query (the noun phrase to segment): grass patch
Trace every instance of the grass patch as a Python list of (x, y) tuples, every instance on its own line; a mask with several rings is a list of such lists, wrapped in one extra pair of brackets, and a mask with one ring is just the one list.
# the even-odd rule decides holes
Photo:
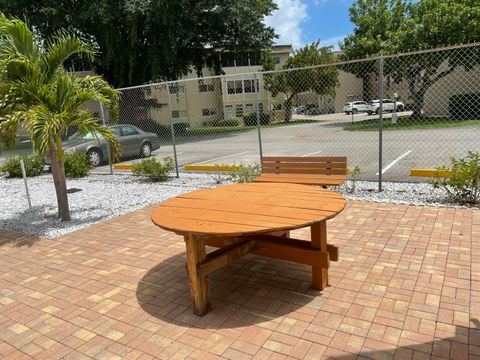
[[(444, 117), (434, 117), (412, 118), (408, 116), (398, 117), (397, 124), (393, 125), (390, 118), (384, 118), (383, 125), (383, 130), (389, 131), (417, 129), (436, 128), (444, 128), (465, 126), (474, 125), (480, 125), (480, 119), (462, 120), (457, 120)], [(378, 119), (369, 119), (348, 124), (343, 127), (344, 130), (351, 131), (378, 131)]]
[[(257, 128), (257, 126), (220, 126), (216, 127), (210, 127), (188, 128), (186, 131), (187, 135), (215, 134), (223, 133), (240, 132), (246, 131), (253, 130)], [(303, 119), (301, 120), (294, 120), (287, 122), (279, 122), (265, 125), (261, 125), (261, 128), (268, 128), (289, 126), (303, 124), (314, 123), (318, 121), (312, 120)]]

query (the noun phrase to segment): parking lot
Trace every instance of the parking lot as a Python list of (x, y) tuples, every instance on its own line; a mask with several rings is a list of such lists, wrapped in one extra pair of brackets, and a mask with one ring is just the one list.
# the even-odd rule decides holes
[[(379, 116), (360, 113), (355, 115), (331, 114), (314, 116), (308, 115), (294, 115), (294, 119), (311, 119), (317, 122), (304, 124), (261, 129), (263, 156), (347, 156), (350, 169), (358, 165), (361, 169), (361, 179), (377, 180), (379, 171), (379, 133), (375, 131), (347, 131), (342, 128), (348, 123), (377, 118)], [(449, 164), (451, 156), (462, 157), (469, 151), (480, 151), (480, 125), (460, 127), (387, 131), (383, 132), (383, 155), (382, 168), (383, 178), (388, 181), (425, 181), (421, 178), (410, 178), (409, 173), (411, 168), (432, 168)], [(251, 165), (259, 163), (260, 155), (258, 133), (256, 129), (250, 131), (190, 136), (178, 136), (176, 140), (177, 155), (180, 172), (184, 171), (184, 166), (188, 164), (206, 165), (223, 164), (240, 164)], [(161, 148), (152, 154), (157, 157), (173, 156), (173, 147), (170, 139), (162, 139)], [(3, 151), (0, 155), (0, 165), (8, 156), (24, 152), (30, 152), (31, 148), (15, 151)], [(94, 169), (98, 172), (109, 172), (109, 167), (105, 165)], [(142, 159), (123, 159), (123, 163), (137, 162)], [(385, 122), (391, 121), (391, 114), (384, 114)], [(410, 114), (404, 111), (400, 116)]]
[[(317, 116), (294, 116), (298, 118), (315, 119), (316, 123), (305, 124), (273, 128), (265, 128), (261, 130), (263, 156), (324, 156), (343, 155), (348, 157), (350, 169), (358, 165), (361, 169), (362, 179), (377, 180), (379, 171), (379, 134), (375, 131), (343, 131), (344, 124), (352, 121), (352, 116), (343, 114), (330, 114)], [(480, 126), (466, 126), (449, 128), (388, 131), (383, 132), (383, 154), (382, 171), (384, 179), (390, 181), (421, 181), (425, 179), (414, 179), (409, 176), (409, 169), (414, 168), (432, 168), (449, 164), (451, 156), (464, 156), (469, 151), (480, 151)], [(197, 136), (186, 136), (177, 138), (177, 154), (180, 172), (186, 164), (242, 164), (251, 165), (259, 162), (259, 145), (257, 129), (244, 132)], [(160, 149), (154, 152), (156, 157), (173, 156), (173, 146), (164, 142)], [(377, 117), (364, 114), (353, 115), (353, 122)], [(390, 121), (391, 114), (385, 114), (385, 122)], [(108, 167), (97, 168), (101, 171), (108, 171)]]

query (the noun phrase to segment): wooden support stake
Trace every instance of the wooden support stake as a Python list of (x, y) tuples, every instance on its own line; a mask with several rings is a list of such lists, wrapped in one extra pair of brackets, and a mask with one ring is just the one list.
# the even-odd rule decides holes
[[(318, 249), (322, 252), (327, 252), (327, 235), (326, 220), (311, 226), (311, 238), (312, 248)], [(328, 284), (328, 270), (329, 269), (315, 266), (312, 266), (312, 275), (313, 283), (312, 285), (314, 289), (323, 290)]]
[(186, 245), (188, 276), (189, 275), (191, 293), (193, 301), (193, 310), (194, 314), (201, 316), (210, 311), (210, 300), (207, 276), (201, 274), (198, 270), (198, 265), (206, 259), (206, 253), (204, 241), (200, 238), (198, 238), (191, 234), (186, 234), (184, 238)]

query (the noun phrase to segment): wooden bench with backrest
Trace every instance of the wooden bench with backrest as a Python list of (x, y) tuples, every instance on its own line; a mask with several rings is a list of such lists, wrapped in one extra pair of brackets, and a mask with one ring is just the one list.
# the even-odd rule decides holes
[(347, 157), (262, 157), (261, 163), (262, 167), (262, 174), (253, 181), (255, 182), (293, 183), (306, 185), (329, 186), (339, 186), (345, 182), (347, 174)]

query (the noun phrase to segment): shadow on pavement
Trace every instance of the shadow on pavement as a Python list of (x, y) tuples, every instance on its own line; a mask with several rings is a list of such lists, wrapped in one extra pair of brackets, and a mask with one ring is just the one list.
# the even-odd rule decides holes
[(138, 302), (142, 309), (151, 315), (164, 321), (180, 326), (206, 329), (235, 328), (270, 321), (296, 311), (307, 305), (311, 307), (320, 307), (324, 300), (322, 293), (310, 288), (311, 278), (311, 270), (307, 267), (303, 267), (278, 260), (270, 260), (254, 256), (248, 255), (215, 273), (209, 277), (209, 283), (212, 306), (212, 310), (202, 317), (195, 316), (192, 311), (192, 301), (190, 296), (189, 283), (185, 268), (186, 258), (185, 252), (167, 259), (153, 268), (142, 278), (137, 287), (136, 294)]

